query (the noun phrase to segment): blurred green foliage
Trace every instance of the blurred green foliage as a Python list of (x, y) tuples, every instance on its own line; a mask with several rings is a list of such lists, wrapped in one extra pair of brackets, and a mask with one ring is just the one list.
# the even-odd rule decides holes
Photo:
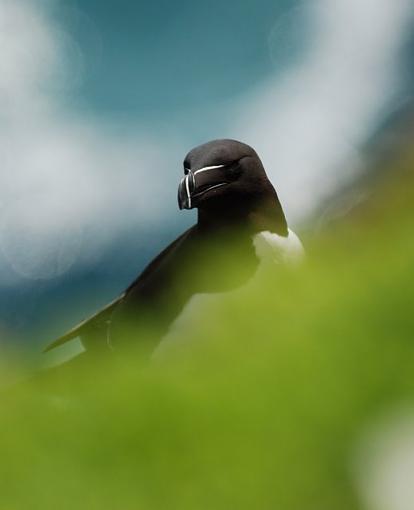
[(354, 465), (359, 442), (365, 430), (402, 405), (414, 403), (414, 272), (414, 190), (409, 158), (402, 157), (392, 176), (373, 187), (370, 198), (345, 219), (307, 243), (308, 259), (303, 267), (282, 271), (280, 267), (266, 267), (250, 286), (209, 304), (209, 310), (195, 310), (190, 327), (180, 332), (183, 341), (164, 356), (142, 369), (132, 356), (128, 360), (112, 357), (90, 361), (85, 359), (31, 378), (28, 382), (4, 390), (1, 397), (0, 444), (0, 510), (54, 509), (145, 510), (313, 509), (346, 510), (367, 508), (358, 488)]

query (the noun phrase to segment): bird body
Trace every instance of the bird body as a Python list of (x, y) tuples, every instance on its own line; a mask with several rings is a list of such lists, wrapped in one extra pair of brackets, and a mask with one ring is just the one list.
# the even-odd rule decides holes
[[(198, 294), (225, 292), (241, 286), (254, 275), (261, 261), (270, 260), (280, 263), (299, 260), (303, 253), (301, 243), (295, 234), (288, 229), (286, 220), (276, 192), (267, 177), (262, 164), (256, 153), (251, 147), (233, 140), (217, 140), (193, 149), (184, 160), (184, 176), (179, 185), (178, 198), (180, 209), (198, 208), (198, 222), (181, 235), (158, 255), (117, 299), (52, 343), (46, 351), (79, 336), (87, 351), (110, 349), (120, 350), (132, 342), (141, 344), (144, 351), (151, 353), (157, 345), (145, 345), (145, 332), (149, 326), (158, 343), (192, 297)], [(230, 263), (238, 260), (243, 260), (243, 265)]]

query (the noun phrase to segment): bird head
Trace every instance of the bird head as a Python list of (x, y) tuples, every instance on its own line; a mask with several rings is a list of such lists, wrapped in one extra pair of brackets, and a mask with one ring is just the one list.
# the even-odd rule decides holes
[(276, 205), (283, 224), (284, 216), (274, 188), (268, 179), (262, 163), (254, 149), (243, 143), (233, 140), (222, 139), (224, 140), (215, 140), (199, 146), (190, 151), (184, 161), (184, 176), (181, 180), (178, 190), (178, 201), (180, 209), (190, 209), (197, 208), (202, 214), (219, 214), (224, 216), (248, 213), (265, 203)]

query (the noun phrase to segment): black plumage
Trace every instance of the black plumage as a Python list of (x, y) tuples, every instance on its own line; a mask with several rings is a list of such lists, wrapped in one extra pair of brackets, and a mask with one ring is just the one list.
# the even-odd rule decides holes
[[(184, 163), (184, 177), (179, 185), (178, 198), (180, 208), (198, 208), (198, 221), (159, 254), (144, 270), (119, 298), (48, 346), (47, 351), (79, 336), (87, 351), (120, 348), (138, 342), (149, 354), (157, 345), (144, 345), (146, 336), (141, 333), (149, 326), (158, 342), (192, 296), (198, 293), (219, 292), (236, 288), (248, 280), (255, 273), (259, 261), (251, 238), (259, 232), (268, 231), (282, 237), (287, 237), (289, 233), (285, 217), (276, 192), (266, 175), (264, 168), (256, 152), (249, 146), (233, 140), (215, 140), (193, 149), (186, 157)], [(229, 260), (243, 257), (243, 268), (238, 267), (234, 272), (226, 269), (225, 277), (216, 278), (216, 263), (224, 256)]]

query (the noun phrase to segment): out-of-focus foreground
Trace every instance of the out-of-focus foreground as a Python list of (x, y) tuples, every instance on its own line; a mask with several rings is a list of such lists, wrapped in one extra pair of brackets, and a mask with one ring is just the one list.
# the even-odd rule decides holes
[[(0, 508), (10, 510), (49, 509), (217, 509), (329, 509), (404, 510), (412, 507), (414, 450), (414, 271), (414, 180), (411, 169), (414, 159), (405, 151), (381, 183), (377, 181), (368, 200), (307, 244), (308, 260), (302, 268), (282, 272), (272, 267), (265, 268), (252, 285), (195, 313), (190, 326), (183, 330), (178, 345), (140, 371), (133, 360), (100, 360), (74, 368), (62, 368), (18, 385), (5, 388), (1, 397), (0, 444)], [(21, 369), (3, 360), (11, 377)]]

